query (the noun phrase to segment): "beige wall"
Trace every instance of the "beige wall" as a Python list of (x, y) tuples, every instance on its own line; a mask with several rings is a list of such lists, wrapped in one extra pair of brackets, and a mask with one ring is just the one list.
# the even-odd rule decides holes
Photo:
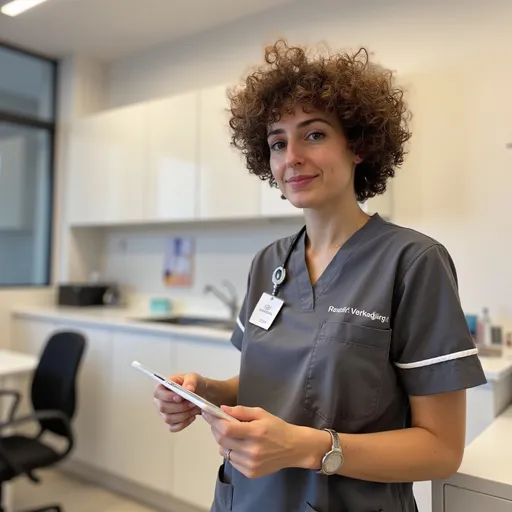
[[(262, 47), (279, 33), (298, 43), (325, 41), (333, 48), (368, 45), (380, 61), (397, 70), (401, 81), (405, 84), (414, 115), (410, 155), (394, 183), (395, 221), (422, 230), (444, 243), (453, 255), (459, 274), (462, 303), (467, 311), (479, 312), (483, 306), (489, 306), (494, 319), (512, 327), (512, 273), (509, 262), (512, 251), (512, 205), (509, 189), (512, 152), (505, 149), (506, 143), (512, 141), (512, 99), (512, 68), (502, 64), (512, 61), (512, 2), (495, 0), (485, 3), (468, 0), (452, 2), (407, 2), (403, 0), (346, 2), (320, 0), (295, 7), (284, 6), (259, 16), (116, 62), (111, 66), (108, 82), (109, 105), (113, 107), (207, 85), (233, 82), (251, 65), (261, 61)], [(125, 233), (126, 251), (121, 257), (138, 265), (140, 287), (153, 280), (154, 265), (144, 265), (160, 256), (157, 252), (144, 258), (140, 253), (130, 252), (130, 235)], [(114, 248), (115, 235), (107, 235), (106, 269), (116, 267), (121, 255)], [(222, 231), (216, 231), (220, 246), (224, 240)], [(134, 233), (132, 241), (137, 245), (140, 236)], [(158, 251), (158, 241), (149, 244)]]

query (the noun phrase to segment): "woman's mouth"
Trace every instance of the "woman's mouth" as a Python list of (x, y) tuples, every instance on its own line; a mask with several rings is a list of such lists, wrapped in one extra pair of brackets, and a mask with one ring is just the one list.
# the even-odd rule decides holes
[(289, 185), (295, 190), (303, 188), (309, 185), (317, 176), (318, 175), (296, 175), (298, 176), (293, 176), (286, 180), (288, 185)]

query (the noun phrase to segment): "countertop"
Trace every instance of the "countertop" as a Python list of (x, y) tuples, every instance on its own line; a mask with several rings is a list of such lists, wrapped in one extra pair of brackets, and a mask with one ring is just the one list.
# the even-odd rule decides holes
[[(9, 377), (29, 372), (33, 370), (37, 366), (38, 358), (32, 355), (9, 350), (0, 350), (0, 378), (5, 377)], [(1, 403), (0, 408), (1, 410)]]
[(466, 448), (463, 461), (457, 473), (460, 476), (468, 476), (502, 484), (512, 486), (512, 406), (510, 406), (486, 429)]
[[(195, 326), (181, 326), (177, 325), (146, 322), (139, 319), (153, 317), (158, 318), (159, 315), (152, 315), (146, 310), (121, 307), (90, 307), (86, 308), (53, 306), (46, 307), (17, 307), (12, 310), (12, 316), (54, 321), (61, 323), (71, 323), (106, 328), (111, 328), (165, 335), (213, 340), (226, 343), (230, 342), (232, 331), (218, 328)], [(200, 316), (219, 318), (214, 315), (204, 314)]]
[[(231, 331), (215, 328), (188, 326), (182, 326), (143, 322), (136, 319), (151, 317), (147, 310), (122, 307), (97, 307), (85, 308), (54, 306), (46, 307), (18, 307), (13, 309), (12, 314), (16, 317), (26, 317), (59, 322), (70, 322), (100, 327), (120, 328), (134, 331), (172, 335), (213, 340), (230, 343)], [(512, 373), (512, 355), (510, 352), (502, 357), (481, 356), (480, 358), (487, 380), (492, 382), (503, 378)], [(218, 317), (216, 315), (204, 313), (200, 316)]]

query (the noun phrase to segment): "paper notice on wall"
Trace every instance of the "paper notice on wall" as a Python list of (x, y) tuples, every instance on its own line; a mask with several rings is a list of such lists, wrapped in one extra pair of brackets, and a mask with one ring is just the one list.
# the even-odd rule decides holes
[(166, 240), (165, 245), (165, 249), (163, 275), (164, 283), (168, 287), (181, 286), (191, 286), (193, 281), (194, 245), (192, 239), (187, 237), (173, 237)]

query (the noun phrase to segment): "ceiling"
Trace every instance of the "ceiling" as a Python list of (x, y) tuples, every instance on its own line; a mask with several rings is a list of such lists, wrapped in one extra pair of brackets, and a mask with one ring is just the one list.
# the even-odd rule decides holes
[[(0, 14), (0, 40), (56, 58), (75, 53), (85, 54), (106, 61), (117, 59), (163, 43), (189, 36), (284, 4), (301, 0), (50, 0), (14, 18)], [(0, 5), (8, 2), (0, 0)]]

